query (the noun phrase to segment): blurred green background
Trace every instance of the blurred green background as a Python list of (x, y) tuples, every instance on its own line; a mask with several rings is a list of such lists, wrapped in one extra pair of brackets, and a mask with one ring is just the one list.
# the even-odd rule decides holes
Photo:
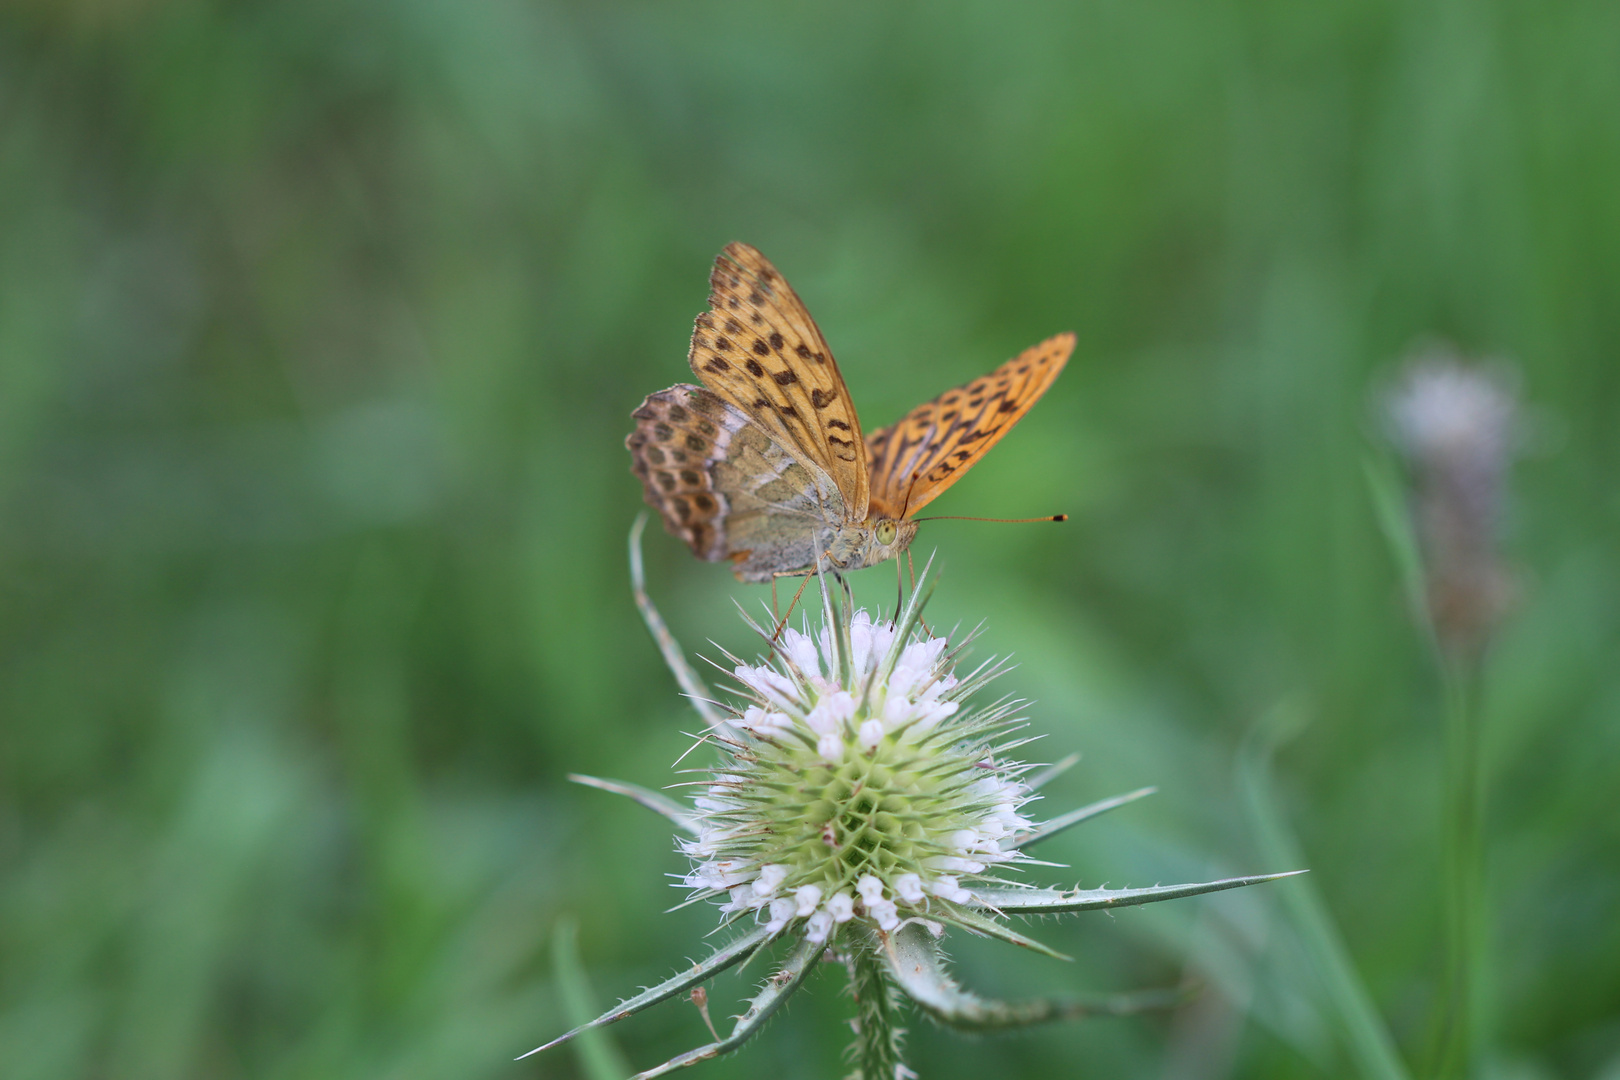
[[(1131, 3), (752, 4), (406, 0), (11, 0), (0, 12), (0, 1071), (9, 1078), (571, 1077), (583, 1074), (571, 1052), (510, 1062), (565, 1026), (549, 945), (559, 919), (578, 918), (580, 952), (601, 1005), (700, 953), (711, 910), (662, 914), (682, 867), (663, 821), (563, 778), (571, 769), (660, 786), (694, 723), (636, 618), (627, 590), (624, 538), (641, 501), (621, 443), (642, 395), (685, 378), (685, 344), (715, 252), (733, 238), (759, 245), (795, 283), (828, 335), (870, 428), (1060, 329), (1080, 336), (1070, 369), (1019, 429), (931, 511), (1073, 515), (1067, 527), (932, 524), (918, 541), (947, 567), (931, 618), (989, 625), (981, 650), (1020, 659), (1003, 688), (1034, 698), (1043, 756), (1087, 755), (1050, 793), (1049, 811), (1150, 783), (1162, 793), (1050, 844), (1051, 877), (1122, 886), (1266, 869), (1232, 770), (1246, 731), (1281, 707), (1304, 722), (1275, 765), (1285, 813), (1373, 1000), (1409, 1061), (1424, 1059), (1439, 971), (1439, 695), (1363, 477), (1380, 441), (1373, 403), (1412, 344), (1434, 334), (1519, 365), (1535, 450), (1518, 464), (1506, 542), (1522, 584), (1487, 674), (1491, 1073), (1514, 1078), (1620, 1076), (1620, 493), (1620, 4), (1593, 2)], [(926, 1076), (1356, 1076), (1317, 976), (1269, 887), (1037, 927), (1074, 965), (955, 940), (964, 980), (989, 993), (1097, 993), (1201, 980), (1206, 993), (1180, 1012), (971, 1041), (916, 1022), (912, 1063)], [(738, 1056), (699, 1068), (711, 1077), (837, 1075), (847, 1001), (829, 972)], [(647, 538), (651, 588), (684, 645), (750, 648), (729, 599), (761, 599), (654, 529)], [(693, 1008), (674, 1002), (612, 1030), (628, 1060), (643, 1068), (706, 1038)], [(892, 604), (892, 569), (855, 577), (862, 603)], [(760, 971), (713, 988), (720, 1016)]]

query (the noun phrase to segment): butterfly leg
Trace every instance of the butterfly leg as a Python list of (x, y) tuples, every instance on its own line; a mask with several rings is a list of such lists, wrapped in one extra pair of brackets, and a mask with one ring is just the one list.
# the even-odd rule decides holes
[[(809, 582), (811, 575), (806, 574), (803, 581), (796, 592), (786, 612), (782, 614), (776, 625), (770, 640), (771, 645), (774, 645), (792, 612)], [(793, 572), (777, 572), (772, 575), (773, 601), (773, 613), (775, 609), (775, 599), (776, 579), (785, 576), (794, 576)]]
[[(816, 571), (804, 572), (804, 578), (789, 605), (778, 621), (770, 639), (773, 646), (808, 584), (810, 579)], [(836, 569), (830, 571), (843, 589), (848, 606), (853, 610), (853, 599), (848, 583)], [(788, 571), (772, 573), (773, 598), (777, 579), (786, 576), (795, 576), (799, 571)], [(831, 549), (818, 556), (818, 566), (827, 567), (831, 565)]]

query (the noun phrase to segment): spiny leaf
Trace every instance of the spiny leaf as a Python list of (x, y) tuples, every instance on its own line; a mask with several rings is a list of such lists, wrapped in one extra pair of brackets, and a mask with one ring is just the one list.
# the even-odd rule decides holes
[(892, 934), (883, 936), (882, 956), (891, 979), (914, 1001), (941, 1022), (961, 1030), (982, 1031), (1023, 1027), (1054, 1020), (1078, 1018), (1095, 1015), (1118, 1015), (1177, 1005), (1185, 996), (1181, 991), (1155, 991), (1141, 994), (1119, 995), (1093, 1002), (1038, 999), (1010, 1003), (984, 998), (961, 988), (945, 971), (943, 954), (923, 926), (910, 921)]
[(519, 1060), (569, 1041), (582, 1032), (618, 1021), (679, 993), (748, 957), (764, 943), (769, 935), (763, 926), (735, 939), (703, 961), (659, 984), (627, 1000), (600, 1016), (520, 1056)]
[(988, 915), (960, 905), (949, 905), (946, 910), (930, 916), (972, 932), (1006, 941), (1061, 960), (1073, 959), (1033, 939), (1019, 933)]
[(1070, 890), (1048, 889), (991, 890), (975, 889), (973, 894), (987, 907), (1008, 913), (1027, 914), (1046, 914), (1085, 911), (1137, 905), (1221, 891), (1291, 877), (1308, 871), (1300, 871), (1224, 879), (1212, 882), (1114, 890), (1106, 889), (1085, 890), (1078, 888)]
[(760, 1028), (764, 1023), (798, 988), (813, 968), (814, 962), (825, 949), (825, 945), (801, 940), (779, 971), (767, 979), (763, 988), (750, 1002), (748, 1008), (725, 1039), (709, 1043), (677, 1056), (656, 1067), (637, 1074), (631, 1080), (648, 1080), (723, 1054), (739, 1046)]

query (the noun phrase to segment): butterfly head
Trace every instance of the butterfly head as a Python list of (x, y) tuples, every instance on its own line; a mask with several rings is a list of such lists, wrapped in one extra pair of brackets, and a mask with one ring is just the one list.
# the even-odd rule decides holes
[(880, 517), (840, 529), (828, 550), (833, 562), (843, 569), (858, 569), (879, 564), (897, 556), (909, 547), (917, 531), (917, 522)]

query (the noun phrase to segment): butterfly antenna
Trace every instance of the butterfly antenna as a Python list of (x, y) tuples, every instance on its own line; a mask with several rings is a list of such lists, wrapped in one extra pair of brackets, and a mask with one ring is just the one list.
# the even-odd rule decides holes
[[(911, 551), (908, 546), (906, 553), (907, 566), (910, 572), (912, 592), (915, 593), (916, 587), (916, 574)], [(929, 638), (933, 638), (934, 634), (919, 614), (918, 620)], [(927, 567), (925, 565), (925, 575), (927, 571)]]
[(919, 473), (913, 472), (909, 483), (907, 489), (900, 516), (901, 521), (905, 519), (909, 507), (909, 503), (916, 483), (920, 477)]
[(904, 577), (900, 562), (897, 557), (895, 560), (897, 573), (897, 601), (891, 621), (891, 625), (896, 625), (904, 598)]
[(918, 522), (945, 520), (964, 520), (997, 523), (1026, 523), (1063, 522), (1068, 520), (1068, 514), (1057, 514), (1055, 515), (1017, 519), (1007, 519), (951, 515), (914, 519)]
[[(908, 487), (900, 516), (900, 520), (905, 520), (909, 507), (909, 503), (917, 481), (920, 477), (920, 473), (913, 472)], [(914, 593), (916, 585), (916, 578), (914, 565), (910, 551), (908, 546), (906, 556), (911, 575), (911, 584)], [(925, 632), (932, 638), (932, 633), (926, 623), (919, 619)], [(897, 599), (896, 618), (898, 618), (899, 610), (899, 602)], [(897, 561), (897, 576), (898, 574), (898, 559)]]

